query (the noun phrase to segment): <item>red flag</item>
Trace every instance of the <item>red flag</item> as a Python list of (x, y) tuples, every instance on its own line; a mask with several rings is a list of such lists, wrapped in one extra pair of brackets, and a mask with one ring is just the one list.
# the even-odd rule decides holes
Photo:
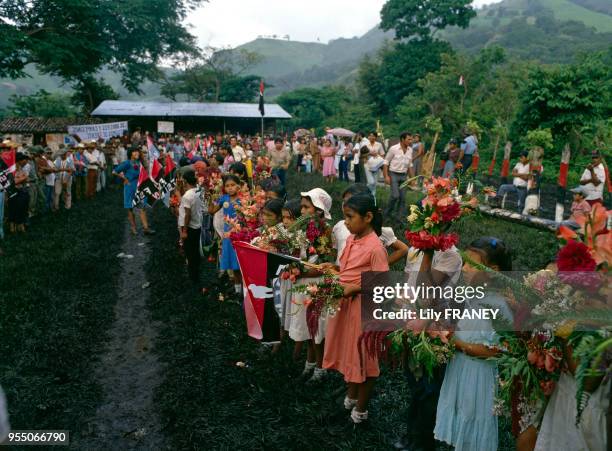
[(280, 321), (274, 306), (274, 280), (278, 278), (279, 268), (280, 267), (299, 260), (292, 257), (271, 253), (244, 242), (232, 242), (239, 262), (244, 285), (246, 289), (244, 307), (247, 325), (248, 335), (254, 338), (268, 342), (280, 340)]
[(176, 166), (173, 159), (170, 155), (171, 154), (166, 154), (165, 165), (164, 171), (164, 175), (167, 176), (176, 168)]
[(139, 175), (138, 182), (137, 186), (141, 186), (145, 181), (149, 179), (149, 175), (143, 165), (140, 165), (140, 170)]
[(154, 181), (158, 181), (159, 177), (161, 176), (162, 168), (162, 167), (157, 159), (156, 158), (151, 166), (151, 169), (150, 173), (151, 177)]
[(14, 148), (8, 151), (4, 151), (0, 153), (0, 191), (9, 189), (9, 188), (13, 183), (13, 175), (16, 169), (16, 152)]

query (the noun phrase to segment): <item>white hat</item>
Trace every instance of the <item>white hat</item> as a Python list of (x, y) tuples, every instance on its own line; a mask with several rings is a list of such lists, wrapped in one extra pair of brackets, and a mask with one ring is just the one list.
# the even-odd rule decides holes
[(330, 211), (332, 204), (332, 198), (327, 192), (320, 188), (315, 188), (307, 192), (301, 192), (300, 196), (309, 198), (315, 207), (322, 210), (323, 210), (325, 219), (331, 219)]

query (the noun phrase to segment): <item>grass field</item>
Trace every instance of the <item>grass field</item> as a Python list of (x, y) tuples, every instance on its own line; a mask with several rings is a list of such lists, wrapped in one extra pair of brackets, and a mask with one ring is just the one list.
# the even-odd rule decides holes
[(77, 202), (71, 211), (45, 215), (34, 220), (30, 231), (25, 236), (9, 236), (2, 244), (4, 253), (0, 259), (0, 383), (7, 394), (12, 429), (65, 429), (76, 433), (81, 430), (82, 421), (93, 413), (101, 397), (100, 387), (95, 382), (92, 372), (93, 365), (105, 341), (105, 333), (114, 318), (113, 307), (116, 301), (116, 283), (119, 274), (115, 256), (123, 238), (124, 211), (120, 207), (121, 200), (118, 191), (99, 196), (91, 202)]
[[(409, 394), (401, 370), (386, 366), (378, 383), (371, 408), (372, 421), (364, 429), (355, 429), (347, 422), (347, 415), (341, 405), (342, 393), (334, 395), (334, 391), (343, 386), (339, 377), (330, 378), (323, 386), (308, 387), (297, 379), (303, 364), (292, 362), (290, 343), (284, 343), (280, 353), (273, 358), (260, 352), (258, 343), (248, 338), (241, 305), (235, 297), (219, 302), (217, 298), (219, 292), (226, 292), (230, 284), (225, 280), (218, 279), (216, 268), (208, 263), (203, 270), (211, 292), (205, 299), (198, 299), (184, 290), (188, 283), (183, 260), (177, 251), (175, 221), (165, 209), (156, 209), (153, 221), (160, 234), (153, 244), (152, 257), (147, 266), (148, 280), (154, 280), (151, 289), (150, 306), (154, 319), (162, 325), (156, 348), (166, 369), (163, 382), (156, 395), (165, 430), (173, 446), (180, 448), (205, 449), (386, 449), (403, 430), (408, 419), (405, 415)], [(556, 247), (553, 235), (527, 227), (486, 218), (471, 217), (458, 226), (463, 244), (482, 234), (496, 235), (506, 240), (515, 249), (517, 266), (524, 269), (536, 269), (544, 266)], [(293, 175), (288, 178), (290, 197), (316, 186), (325, 187), (319, 175), (303, 175), (298, 178)], [(334, 198), (334, 220), (339, 217), (338, 199), (346, 185), (337, 182), (327, 188)], [(513, 450), (513, 442), (507, 424), (502, 422), (500, 450)], [(381, 191), (380, 201), (384, 203), (385, 193)], [(236, 366), (241, 361), (247, 366)]]
[[(189, 291), (184, 262), (176, 249), (176, 219), (160, 204), (153, 210), (152, 221), (159, 234), (150, 243), (152, 250), (146, 265), (147, 279), (151, 282), (148, 306), (159, 333), (154, 347), (163, 365), (163, 380), (154, 397), (167, 442), (177, 449), (387, 449), (409, 421), (405, 414), (410, 395), (401, 370), (385, 365), (371, 405), (372, 422), (364, 428), (355, 429), (347, 422), (347, 415), (341, 405), (343, 383), (338, 375), (329, 378), (323, 386), (308, 387), (297, 379), (304, 362), (293, 362), (288, 341), (274, 358), (261, 351), (258, 343), (247, 337), (241, 302), (234, 296), (218, 302), (218, 293), (226, 293), (231, 285), (226, 279), (219, 279), (214, 265), (207, 263), (202, 271), (210, 291), (206, 298), (199, 298)], [(74, 435), (86, 434), (85, 425), (102, 401), (102, 391), (92, 369), (99, 359), (114, 317), (119, 271), (116, 255), (121, 247), (125, 220), (118, 193), (112, 192), (78, 205), (71, 211), (39, 218), (26, 236), (9, 237), (3, 244), (4, 254), (0, 260), (0, 382), (7, 393), (13, 429), (67, 429)], [(517, 269), (536, 269), (544, 266), (557, 247), (553, 235), (520, 225), (474, 215), (457, 226), (463, 245), (483, 233), (503, 238), (514, 250)], [(291, 198), (315, 186), (324, 186), (334, 197), (334, 221), (340, 217), (340, 196), (346, 185), (338, 182), (326, 187), (319, 175), (289, 176), (288, 185)], [(500, 450), (512, 450), (513, 442), (506, 424), (502, 422)], [(387, 191), (381, 188), (379, 198), (381, 205), (386, 201)], [(399, 237), (403, 232), (391, 221)]]

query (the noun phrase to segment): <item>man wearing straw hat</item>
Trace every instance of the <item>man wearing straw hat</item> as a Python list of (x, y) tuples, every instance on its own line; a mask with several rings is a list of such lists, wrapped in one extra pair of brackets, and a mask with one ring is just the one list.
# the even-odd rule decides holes
[(98, 181), (98, 172), (100, 165), (100, 153), (97, 149), (97, 144), (95, 140), (87, 143), (85, 153), (84, 151), (84, 156), (87, 163), (87, 178), (86, 197), (91, 200), (95, 195)]
[(55, 162), (55, 166), (59, 172), (56, 174), (55, 185), (54, 208), (54, 212), (59, 210), (60, 199), (63, 194), (64, 208), (68, 211), (71, 207), (71, 201), (72, 179), (74, 171), (74, 164), (68, 157), (68, 153), (66, 149), (61, 149), (58, 153)]

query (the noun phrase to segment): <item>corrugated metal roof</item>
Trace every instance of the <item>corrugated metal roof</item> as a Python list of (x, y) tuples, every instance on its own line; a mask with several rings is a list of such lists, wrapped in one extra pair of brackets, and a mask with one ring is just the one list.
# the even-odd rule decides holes
[[(241, 118), (261, 118), (257, 104), (237, 103), (206, 103), (184, 102), (155, 102), (131, 101), (105, 100), (91, 114), (95, 116), (102, 116), (119, 117), (126, 116), (167, 117), (190, 116)], [(290, 119), (291, 115), (277, 104), (265, 104), (265, 118), (276, 119)]]
[(67, 133), (67, 126), (77, 124), (82, 125), (103, 123), (103, 120), (99, 118), (85, 118), (81, 117), (63, 118), (20, 117), (6, 118), (0, 121), (0, 133)]

